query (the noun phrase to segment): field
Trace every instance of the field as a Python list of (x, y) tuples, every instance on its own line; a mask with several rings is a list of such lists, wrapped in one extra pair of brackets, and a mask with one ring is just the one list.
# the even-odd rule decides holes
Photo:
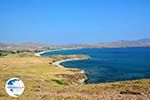
[[(63, 56), (63, 55), (47, 57), (37, 57), (35, 56), (31, 53), (21, 54), (23, 53), (20, 53), (16, 54), (8, 54), (10, 55), (0, 57), (0, 100), (41, 100), (39, 99), (46, 100), (100, 100), (98, 99), (107, 100), (123, 100), (121, 99), (128, 100), (149, 100), (150, 98), (150, 79), (146, 79), (130, 81), (118, 82), (111, 83), (91, 84), (82, 84), (81, 81), (85, 79), (85, 76), (82, 72), (81, 74), (79, 69), (61, 68), (54, 65), (53, 66), (53, 62), (70, 58), (84, 58), (87, 56), (81, 55), (73, 55)], [(9, 96), (5, 91), (5, 83), (8, 79), (13, 77), (18, 77), (22, 79), (25, 85), (25, 89), (24, 93), (20, 97), (14, 98)]]

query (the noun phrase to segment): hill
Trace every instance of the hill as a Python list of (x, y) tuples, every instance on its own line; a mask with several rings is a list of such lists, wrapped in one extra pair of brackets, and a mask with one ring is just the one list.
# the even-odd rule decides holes
[(128, 47), (150, 47), (150, 39), (138, 39), (140, 40), (128, 41), (124, 40), (109, 42), (101, 42), (93, 44), (76, 44), (60, 45), (52, 45), (48, 44), (34, 43), (26, 43), (16, 44), (12, 44), (0, 43), (0, 50), (27, 50), (31, 51), (38, 50), (47, 50), (51, 49), (66, 48), (113, 48)]

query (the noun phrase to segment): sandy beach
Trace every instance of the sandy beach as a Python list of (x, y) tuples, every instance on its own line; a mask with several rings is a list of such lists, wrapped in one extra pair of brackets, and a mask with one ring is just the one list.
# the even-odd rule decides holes
[(61, 48), (63, 49), (50, 50), (43, 51), (41, 52), (35, 53), (35, 56), (40, 56), (45, 53), (48, 52), (58, 51), (67, 50), (82, 49), (83, 48)]
[(59, 67), (65, 67), (59, 64), (61, 64), (61, 63), (69, 61), (78, 60), (84, 60), (79, 58), (78, 58), (75, 58), (71, 59), (62, 60), (52, 63), (55, 65)]

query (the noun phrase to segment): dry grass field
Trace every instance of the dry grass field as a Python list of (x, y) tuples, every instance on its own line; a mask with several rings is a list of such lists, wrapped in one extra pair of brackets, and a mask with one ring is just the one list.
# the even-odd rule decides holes
[[(80, 84), (80, 80), (84, 78), (84, 75), (80, 73), (80, 70), (76, 69), (65, 68), (61, 68), (54, 65), (52, 63), (59, 60), (66, 59), (74, 57), (83, 57), (81, 56), (64, 56), (42, 57), (37, 57), (31, 54), (29, 55), (25, 55), (14, 54), (3, 57), (0, 57), (0, 100), (150, 100), (150, 79), (136, 80), (132, 81), (118, 82), (111, 83), (91, 84)], [(20, 97), (14, 98), (15, 97), (10, 97), (5, 91), (5, 83), (8, 79), (14, 77), (18, 77), (22, 79), (25, 85), (25, 89), (24, 93)]]

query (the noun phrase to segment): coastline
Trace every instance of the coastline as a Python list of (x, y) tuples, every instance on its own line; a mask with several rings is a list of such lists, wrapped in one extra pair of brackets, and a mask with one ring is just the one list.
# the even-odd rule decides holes
[[(135, 99), (149, 100), (150, 87), (150, 79), (135, 80), (131, 81), (117, 82), (108, 83), (88, 84), (84, 84), (85, 80), (85, 78), (83, 74), (79, 73), (80, 70), (75, 70), (72, 68), (55, 68), (58, 66), (52, 66), (52, 63), (48, 63), (50, 59), (49, 57), (40, 57), (28, 56), (28, 55), (22, 58), (21, 56), (15, 56), (15, 60), (14, 58), (14, 54), (4, 58), (2, 56), (0, 60), (1, 61), (0, 65), (2, 77), (1, 78), (0, 86), (4, 86), (5, 83), (6, 85), (6, 80), (12, 76), (16, 75), (22, 79), (23, 79), (27, 88), (24, 95), (19, 97), (21, 99), (29, 99), (33, 100), (34, 99), (38, 99), (36, 100), (42, 99), (46, 100), (50, 98), (54, 99), (62, 99), (60, 98), (70, 99), (74, 98), (78, 100), (78, 99), (85, 100), (85, 98), (90, 100), (95, 98), (100, 99), (104, 99), (104, 97), (115, 100), (118, 99), (130, 99), (137, 100)], [(0, 94), (1, 94), (0, 98), (3, 100), (7, 99), (7, 100), (11, 99), (5, 92), (3, 87), (0, 87)], [(62, 55), (61, 57), (57, 56), (58, 59), (54, 61), (60, 61), (61, 59), (75, 57), (80, 57), (78, 56), (70, 56), (66, 57)], [(7, 68), (3, 65), (8, 65), (8, 67)], [(83, 58), (85, 56), (79, 56)], [(32, 67), (27, 67), (27, 66), (31, 66)]]
[[(62, 66), (61, 63), (69, 61), (81, 60), (85, 60), (86, 59), (78, 58), (72, 58), (70, 59), (60, 60), (53, 63), (52, 64), (58, 67), (65, 68), (65, 66)], [(78, 73), (83, 75), (84, 77), (84, 78), (79, 80), (80, 83), (82, 84), (86, 83), (84, 82), (89, 78), (86, 76), (86, 72), (83, 70), (81, 69), (80, 68)], [(88, 57), (87, 59), (89, 59)], [(76, 69), (78, 69), (77, 67)]]
[(34, 54), (36, 55), (34, 56), (40, 56), (45, 53), (48, 52), (58, 51), (69, 50), (82, 49), (84, 48), (63, 48), (61, 49), (49, 50), (42, 51)]
[[(69, 61), (82, 60), (88, 59), (91, 58), (87, 56), (85, 57), (80, 57), (82, 58), (79, 57), (66, 59), (57, 61), (52, 63), (54, 65), (61, 68), (65, 68), (65, 66), (61, 65), (61, 63)], [(85, 71), (81, 69), (75, 68), (76, 69), (80, 70), (76, 73), (82, 75), (83, 77), (83, 78), (78, 80), (79, 83), (84, 84), (85, 82), (88, 78), (86, 75), (86, 72)], [(35, 54), (35, 56), (41, 56), (41, 54), (48, 52), (58, 51), (67, 50), (81, 49), (84, 49), (82, 48), (62, 48), (64, 49), (51, 50), (43, 51)]]
[(79, 60), (83, 60), (85, 59), (77, 58), (69, 58), (71, 59), (67, 59), (54, 62), (53, 64), (59, 67), (63, 67), (63, 68), (65, 67), (61, 65), (61, 63), (69, 61)]

